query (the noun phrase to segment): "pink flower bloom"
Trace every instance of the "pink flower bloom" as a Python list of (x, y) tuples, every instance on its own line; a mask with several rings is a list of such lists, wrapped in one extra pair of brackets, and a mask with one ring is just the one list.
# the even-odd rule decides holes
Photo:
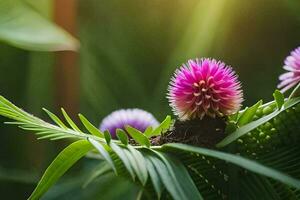
[(283, 92), (284, 92), (288, 90), (299, 83), (300, 81), (300, 46), (293, 51), (291, 53), (285, 60), (283, 68), (288, 71), (280, 76), (279, 77), (280, 82), (277, 87), (282, 90), (280, 91)]
[(243, 99), (243, 95), (240, 83), (231, 67), (227, 66), (222, 62), (207, 58), (203, 59), (189, 60), (187, 64), (176, 70), (175, 74), (170, 83), (168, 97), (170, 104), (175, 114), (182, 120), (197, 118), (201, 119), (206, 115), (211, 117), (228, 115), (232, 114), (240, 109)]

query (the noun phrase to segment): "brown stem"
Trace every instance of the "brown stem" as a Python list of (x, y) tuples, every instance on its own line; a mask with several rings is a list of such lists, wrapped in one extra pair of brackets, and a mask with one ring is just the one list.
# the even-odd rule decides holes
[[(79, 101), (79, 69), (77, 64), (78, 58), (78, 53), (69, 51), (65, 51), (63, 52), (57, 52), (55, 60), (55, 72), (56, 90), (55, 95), (56, 103), (57, 107), (64, 107), (69, 114), (74, 118), (78, 113)], [(76, 35), (76, 28), (77, 0), (54, 0), (54, 20), (56, 24), (57, 24), (73, 35)]]

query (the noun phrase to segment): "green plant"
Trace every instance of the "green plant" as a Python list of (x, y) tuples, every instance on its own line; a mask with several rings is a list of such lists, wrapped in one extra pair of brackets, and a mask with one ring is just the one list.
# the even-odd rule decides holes
[[(163, 132), (172, 124), (169, 116), (156, 130), (147, 130), (147, 134), (136, 134), (138, 130), (128, 127), (127, 130), (138, 145), (131, 145), (128, 141), (127, 135), (120, 130), (117, 134), (120, 140), (111, 139), (110, 135), (106, 132), (102, 133), (87, 120), (82, 114), (78, 116), (88, 132), (82, 131), (70, 118), (64, 110), (62, 111), (68, 126), (55, 115), (49, 111), (45, 110), (56, 125), (51, 124), (31, 115), (14, 105), (2, 96), (0, 98), (0, 114), (15, 121), (7, 123), (17, 125), (23, 129), (32, 131), (41, 139), (56, 140), (70, 138), (77, 140), (64, 149), (49, 166), (29, 199), (38, 199), (77, 161), (88, 153), (97, 159), (104, 160), (97, 170), (93, 172), (86, 182), (87, 186), (98, 177), (108, 173), (112, 173), (130, 180), (140, 188), (138, 199), (151, 199), (155, 198), (162, 199), (237, 199), (241, 198), (252, 199), (257, 199), (257, 194), (264, 199), (300, 199), (300, 179), (300, 149), (295, 144), (300, 140), (299, 133), (299, 124), (294, 122), (299, 118), (300, 98), (283, 99), (281, 93), (275, 92), (275, 102), (264, 104), (260, 102), (249, 108), (229, 117), (227, 128), (228, 136), (217, 145), (220, 149), (214, 150), (182, 144), (165, 144), (161, 146), (150, 146), (149, 137)], [(281, 126), (288, 126), (282, 130)], [(262, 148), (256, 146), (262, 144)], [(277, 134), (273, 134), (275, 129)]]

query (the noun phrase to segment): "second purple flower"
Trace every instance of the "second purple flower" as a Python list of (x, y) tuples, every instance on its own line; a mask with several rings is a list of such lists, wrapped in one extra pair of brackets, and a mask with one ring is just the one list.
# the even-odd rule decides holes
[(156, 120), (152, 114), (146, 111), (140, 109), (134, 108), (136, 109), (121, 109), (113, 112), (107, 116), (103, 119), (100, 125), (100, 130), (103, 131), (109, 131), (113, 138), (116, 138), (116, 131), (117, 129), (121, 129), (125, 130), (125, 126), (129, 125), (130, 126), (137, 129), (142, 132), (144, 132), (145, 131), (147, 127), (151, 126), (154, 128), (159, 125), (158, 121)]

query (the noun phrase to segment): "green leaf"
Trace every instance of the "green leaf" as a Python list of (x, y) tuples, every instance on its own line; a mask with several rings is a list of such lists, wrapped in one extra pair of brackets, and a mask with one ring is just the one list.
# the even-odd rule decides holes
[(94, 146), (107, 162), (111, 167), (114, 171), (116, 175), (117, 173), (117, 171), (113, 161), (110, 155), (105, 148), (104, 148), (102, 144), (93, 139), (88, 139), (89, 142)]
[(77, 50), (79, 46), (79, 42), (67, 32), (51, 22), (46, 19), (37, 12), (24, 1), (16, 0), (0, 0), (0, 40), (16, 47), (21, 48), (26, 50), (41, 51), (48, 51)]
[(152, 133), (153, 129), (152, 125), (151, 127), (150, 125), (149, 128), (148, 126), (144, 132), (144, 135), (148, 137), (149, 138), (148, 136)]
[(81, 114), (78, 115), (82, 123), (85, 127), (91, 134), (99, 137), (104, 138), (104, 134), (97, 128), (92, 124)]
[(246, 195), (247, 199), (251, 199), (256, 200), (258, 197), (257, 193), (258, 194), (260, 199), (280, 200), (281, 199), (275, 190), (275, 188), (271, 185), (270, 180), (265, 177), (259, 176), (256, 174), (249, 173), (244, 176), (243, 177), (240, 181), (240, 188), (241, 192), (240, 197), (245, 197)]
[(242, 126), (252, 121), (253, 117), (254, 117), (257, 110), (262, 103), (262, 100), (260, 100), (260, 101), (256, 103), (256, 104), (249, 108), (244, 111), (241, 115), (238, 120), (238, 125), (241, 126)]
[(239, 116), (239, 112), (238, 111), (233, 114), (228, 116), (228, 119), (231, 121), (237, 121), (237, 120)]
[(146, 164), (146, 162), (142, 153), (135, 149), (133, 146), (129, 145), (128, 144), (127, 148), (130, 152), (132, 155), (132, 156), (136, 163), (136, 169), (135, 167), (136, 173), (137, 175), (143, 186), (144, 185), (147, 183), (148, 178), (148, 174)]
[(38, 199), (53, 185), (54, 185), (57, 180), (72, 166), (81, 158), (88, 152), (92, 149), (92, 145), (87, 141), (85, 140), (81, 140), (71, 144), (67, 147), (60, 153), (59, 154), (49, 166), (42, 177), (37, 186), (29, 198), (33, 200)]
[[(37, 135), (43, 135), (42, 138), (48, 138), (54, 140), (68, 138), (72, 138), (81, 139), (92, 138), (104, 142), (103, 138), (96, 137), (93, 135), (88, 134), (76, 131), (69, 128), (55, 115), (48, 110), (44, 109), (53, 121), (59, 125), (59, 126), (54, 125), (44, 121), (30, 114), (19, 108), (6, 99), (2, 96), (0, 96), (0, 115), (4, 116), (11, 119), (15, 120), (14, 124), (18, 125), (22, 129), (32, 131)], [(47, 135), (47, 137), (43, 137)]]
[(165, 144), (164, 146), (163, 144), (163, 149), (168, 150), (176, 149), (199, 154), (208, 156), (220, 159), (234, 164), (243, 168), (261, 175), (269, 177), (299, 189), (300, 187), (300, 180), (290, 177), (290, 176), (273, 169), (263, 165), (251, 160), (238, 156), (231, 154), (213, 150), (197, 147), (195, 147), (183, 144)]
[(62, 107), (61, 110), (63, 114), (63, 116), (64, 116), (66, 120), (73, 129), (79, 132), (82, 132), (73, 121)]
[[(26, 117), (31, 117), (33, 116), (29, 114), (23, 111), (23, 110), (16, 106), (11, 102), (4, 97), (0, 95), (0, 107), (2, 111), (6, 111), (10, 113), (10, 114), (17, 113), (18, 113), (18, 118), (19, 117), (23, 116)], [(9, 117), (12, 119), (16, 119), (17, 117), (17, 116), (13, 116), (15, 117)], [(37, 118), (34, 119), (38, 120)]]
[(150, 142), (149, 140), (143, 133), (136, 129), (130, 126), (126, 126), (125, 128), (129, 135), (138, 143), (143, 146), (150, 147)]
[(275, 111), (255, 121), (249, 123), (241, 127), (229, 135), (216, 145), (219, 148), (223, 147), (231, 143), (252, 130), (263, 124), (267, 122), (278, 115), (282, 112), (292, 107), (300, 102), (300, 97), (296, 98), (286, 101), (283, 106), (283, 109), (279, 110), (275, 110)]
[(165, 154), (156, 151), (152, 151), (153, 154), (159, 157), (159, 158), (152, 156), (148, 156), (145, 158), (149, 158), (159, 174), (162, 181), (164, 185), (171, 195), (175, 200), (190, 200), (194, 199), (196, 200), (203, 199), (191, 178), (186, 169), (182, 164), (182, 163), (172, 158)]
[(153, 136), (155, 136), (159, 135), (165, 130), (169, 128), (172, 121), (171, 118), (172, 117), (168, 115), (162, 123), (155, 129), (150, 133), (147, 133), (146, 137), (147, 136), (149, 138)]
[(124, 149), (123, 149), (114, 143), (113, 142), (109, 144), (112, 149), (118, 156), (122, 161), (124, 165), (128, 171), (134, 181), (135, 179), (135, 174), (133, 170), (132, 164), (133, 164), (131, 159), (129, 158), (128, 157), (126, 153), (124, 151)]
[(281, 147), (280, 147), (269, 152), (264, 153), (263, 155), (259, 156), (258, 160), (264, 164), (272, 167), (283, 172), (287, 173), (292, 176), (299, 178), (300, 178), (300, 149), (299, 145), (295, 145), (291, 146), (289, 145), (285, 145)]
[[(135, 173), (142, 184), (143, 185), (145, 185), (147, 181), (147, 170), (145, 175), (143, 172), (146, 170), (146, 167), (144, 164), (143, 166), (139, 164), (139, 160), (135, 157), (137, 155), (132, 153), (134, 150), (132, 147), (132, 151), (128, 151), (130, 150), (127, 148), (122, 148), (123, 151), (126, 156), (130, 162), (131, 167)], [(129, 144), (128, 148), (130, 146)], [(133, 179), (134, 181), (134, 176)], [(145, 170), (143, 170), (144, 168)]]
[(121, 129), (117, 129), (116, 132), (116, 134), (118, 138), (123, 144), (127, 146), (128, 144), (128, 138), (126, 133)]
[(105, 130), (104, 133), (104, 137), (108, 145), (109, 143), (110, 145), (111, 139), (111, 133), (110, 135), (109, 131)]
[(184, 195), (182, 189), (179, 184), (178, 181), (174, 175), (175, 174), (171, 174), (171, 173), (164, 163), (160, 159), (153, 156), (147, 156), (146, 158), (148, 159), (155, 168), (159, 176), (158, 176), (161, 180), (164, 185), (173, 198), (173, 199), (178, 200), (186, 199), (184, 197)]
[(43, 109), (54, 122), (62, 128), (67, 129), (69, 128), (56, 116), (56, 115), (49, 111), (45, 108), (43, 108)]
[(178, 180), (186, 195), (188, 200), (196, 199), (195, 200), (203, 199), (191, 177), (188, 172), (184, 165), (183, 165), (181, 161), (178, 160), (173, 157), (162, 153), (161, 155), (163, 155), (164, 159), (163, 159), (166, 165), (172, 167), (174, 172), (176, 175)]
[(162, 192), (164, 188), (164, 186), (160, 177), (156, 169), (155, 168), (155, 167), (150, 160), (150, 159), (145, 158), (146, 162), (146, 166), (150, 177), (154, 188), (156, 192), (158, 199), (162, 198), (161, 197)]
[(282, 109), (281, 108), (284, 103), (284, 96), (279, 90), (275, 90), (275, 93), (274, 91), (273, 96), (274, 98), (278, 109)]
[(100, 176), (109, 172), (111, 172), (111, 168), (112, 169), (110, 165), (106, 162), (101, 162), (100, 165), (96, 166), (96, 169), (94, 169), (84, 183), (82, 187), (85, 188), (92, 182), (97, 178)]

